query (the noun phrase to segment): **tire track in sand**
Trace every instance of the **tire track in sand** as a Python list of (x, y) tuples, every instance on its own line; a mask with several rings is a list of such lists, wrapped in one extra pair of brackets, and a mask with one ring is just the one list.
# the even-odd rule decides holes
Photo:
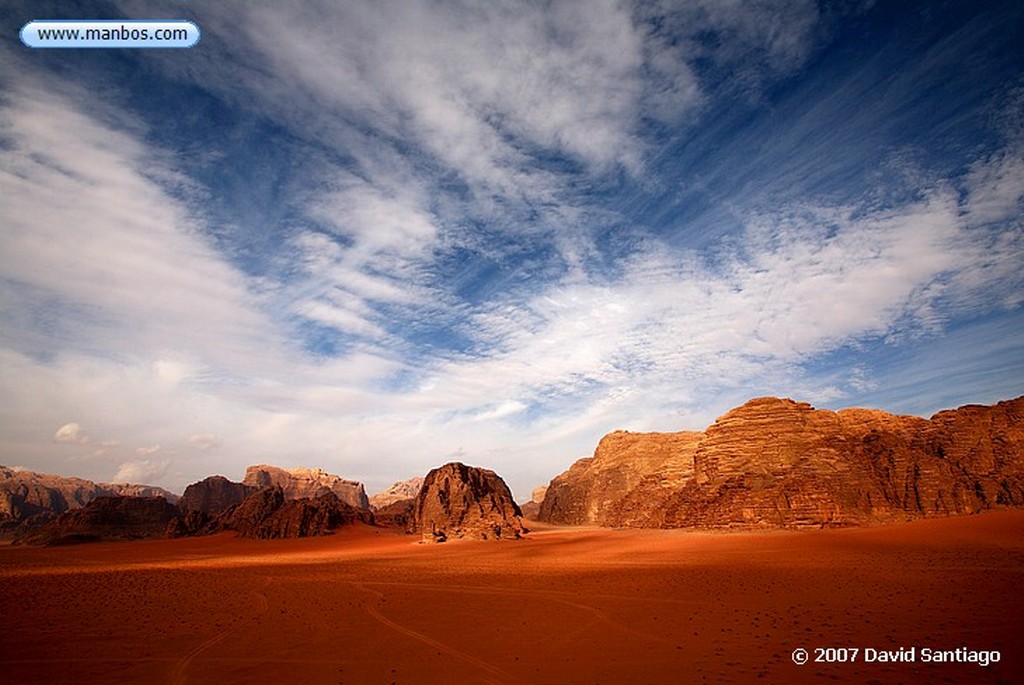
[[(675, 644), (676, 640), (672, 640), (662, 635), (658, 635), (639, 630), (621, 621), (613, 619), (603, 610), (595, 606), (578, 601), (578, 595), (559, 591), (449, 584), (441, 585), (425, 583), (410, 583), (379, 581), (366, 581), (365, 585), (373, 585), (439, 592), (457, 592), (496, 596), (533, 597), (559, 603), (574, 608), (591, 615), (597, 620), (611, 627), (644, 640), (667, 644)], [(592, 596), (596, 599), (600, 598), (631, 602), (642, 601), (646, 599), (619, 595), (600, 594)], [(655, 598), (649, 600), (656, 602), (665, 601), (676, 604), (694, 604), (689, 600), (663, 600)]]
[[(493, 683), (515, 683), (519, 681), (507, 672), (483, 660), (461, 651), (385, 617), (372, 603), (365, 606), (370, 615), (383, 624), (406, 636), (424, 643), (436, 649), (474, 665), (495, 677), (497, 680), (488, 679), (484, 682)], [(368, 588), (362, 583), (352, 582), (352, 587), (383, 599), (384, 595), (382, 592)]]
[[(187, 672), (194, 658), (227, 638), (245, 625), (246, 621), (240, 620), (232, 626), (206, 640), (191, 650), (178, 661), (172, 673), (171, 685), (185, 685), (187, 681)], [(253, 591), (256, 599), (258, 610), (254, 619), (268, 610), (268, 600), (264, 591)], [(270, 585), (270, 578), (265, 576), (264, 590)]]

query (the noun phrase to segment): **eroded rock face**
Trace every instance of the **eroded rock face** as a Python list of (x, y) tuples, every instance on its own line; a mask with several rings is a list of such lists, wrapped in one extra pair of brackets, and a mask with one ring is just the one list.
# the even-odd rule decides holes
[(547, 485), (535, 487), (531, 493), (531, 499), (527, 502), (521, 505), (522, 514), (524, 518), (537, 520), (539, 513), (541, 504), (545, 497), (548, 487)]
[(314, 498), (331, 491), (342, 501), (354, 507), (365, 509), (369, 509), (370, 505), (362, 483), (345, 479), (316, 468), (298, 468), (287, 470), (279, 467), (266, 465), (255, 465), (247, 468), (243, 483), (256, 488), (271, 486), (280, 486), (286, 499)]
[(415, 501), (413, 498), (393, 502), (377, 509), (373, 512), (376, 525), (386, 527), (393, 528), (408, 532), (411, 532), (413, 525), (413, 512)]
[(370, 508), (374, 510), (378, 510), (400, 501), (411, 500), (417, 496), (424, 481), (424, 477), (414, 477), (407, 480), (396, 483), (385, 490), (370, 497), (369, 500)]
[[(857, 525), (927, 516), (970, 513), (994, 506), (1024, 506), (1024, 397), (989, 407), (969, 406), (936, 414), (931, 420), (864, 409), (822, 410), (789, 399), (757, 398), (723, 415), (703, 433), (679, 434), (680, 441), (667, 444), (663, 434), (626, 434), (647, 445), (641, 450), (615, 432), (603, 440), (593, 458), (582, 460), (553, 480), (541, 508), (540, 519), (556, 523), (640, 527), (789, 527)], [(660, 460), (652, 455), (670, 445), (674, 455)]]
[(215, 517), (231, 508), (239, 505), (250, 495), (260, 489), (253, 486), (231, 481), (223, 476), (215, 475), (206, 478), (190, 485), (186, 488), (178, 503), (179, 509), (184, 513), (191, 511), (201, 512), (211, 517)]
[(326, 492), (314, 498), (287, 499), (282, 488), (276, 485), (260, 489), (248, 497), (243, 503), (220, 518), (217, 523), (218, 529), (228, 529), (237, 531), (241, 537), (264, 539), (295, 538), (326, 535), (339, 526), (348, 525), (358, 522), (373, 524), (373, 515), (367, 510), (354, 507), (342, 501), (332, 492)]
[(454, 538), (483, 539), (496, 539), (519, 538), (525, 532), (521, 520), (521, 511), (513, 499), (510, 490), (501, 478), (492, 471), (456, 463), (450, 463), (429, 472), (414, 502), (412, 516), (413, 532), (438, 541)]
[[(592, 457), (580, 459), (567, 472), (551, 480), (539, 510), (539, 520), (572, 525), (623, 525), (624, 520), (640, 526), (647, 513), (649, 497), (661, 497), (661, 491), (674, 489), (693, 476), (693, 454), (702, 434), (694, 432), (666, 433), (636, 433), (617, 431), (603, 437)], [(643, 494), (635, 503), (626, 500), (626, 495), (638, 489)], [(645, 481), (652, 473), (656, 476)]]
[(18, 535), (30, 529), (56, 519), (62, 513), (85, 506), (98, 497), (109, 496), (161, 497), (173, 504), (179, 498), (175, 494), (155, 486), (131, 484), (116, 484), (98, 483), (80, 478), (59, 476), (0, 466), (0, 532), (9, 535)]
[(107, 540), (127, 540), (162, 537), (169, 523), (178, 513), (176, 508), (162, 497), (136, 497), (102, 496), (94, 499), (83, 507), (65, 512), (53, 521), (16, 540), (18, 543), (52, 545)]

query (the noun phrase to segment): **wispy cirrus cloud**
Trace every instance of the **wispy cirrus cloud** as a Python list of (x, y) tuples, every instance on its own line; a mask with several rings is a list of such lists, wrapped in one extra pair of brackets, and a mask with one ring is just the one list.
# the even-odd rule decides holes
[[(970, 88), (984, 74), (962, 75), (981, 48), (1002, 55), (984, 8), (931, 38), (935, 23), (920, 23), (922, 39), (870, 43), (900, 27), (845, 25), (845, 11), (811, 2), (467, 3), (410, 1), (378, 3), (220, 3), (189, 6), (204, 33), (202, 48), (185, 55), (153, 51), (77, 60), (73, 70), (5, 50), (0, 151), (0, 278), (0, 414), (10, 461), (88, 459), (97, 473), (156, 478), (177, 487), (215, 471), (236, 477), (254, 460), (326, 467), (380, 487), (456, 454), (497, 468), (524, 492), (588, 450), (606, 430), (698, 428), (751, 394), (778, 393), (829, 404), (855, 397), (927, 408), (952, 397), (927, 363), (896, 363), (919, 349), (932, 364), (963, 371), (962, 391), (1012, 395), (1014, 347), (985, 338), (1019, 331), (1022, 249), (1019, 90), (994, 77), (984, 97), (1006, 100), (998, 113)], [(52, 430), (70, 416), (106, 442), (53, 444)], [(126, 14), (180, 13), (180, 4), (123, 3)], [(958, 141), (954, 132), (998, 129), (991, 139)], [(829, 51), (833, 30), (846, 42)]]

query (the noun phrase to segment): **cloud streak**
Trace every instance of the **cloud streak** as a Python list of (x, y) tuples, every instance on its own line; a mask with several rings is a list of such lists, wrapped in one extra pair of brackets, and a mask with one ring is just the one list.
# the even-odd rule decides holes
[[(455, 454), (497, 468), (523, 493), (584, 453), (609, 429), (697, 429), (751, 394), (782, 393), (829, 405), (864, 400), (922, 411), (1020, 387), (1013, 346), (984, 339), (1021, 331), (1024, 187), (1019, 116), (1020, 84), (1003, 77), (1001, 10), (962, 6), (960, 27), (921, 23), (921, 42), (886, 43), (899, 29), (876, 23), (893, 14), (918, 23), (917, 9), (856, 7), (846, 14), (810, 2), (466, 3), (409, 1), (383, 3), (223, 3), (189, 6), (204, 33), (203, 48), (184, 56), (158, 51), (64, 62), (29, 59), (6, 48), (0, 109), (0, 279), (0, 416), (8, 462), (93, 468), (95, 478), (145, 478), (178, 488), (214, 471), (239, 478), (248, 462), (320, 466), (382, 487)], [(899, 363), (917, 350), (944, 366), (964, 368), (958, 395), (921, 364)], [(972, 54), (985, 55), (992, 79), (948, 64)], [(126, 14), (180, 11), (180, 4), (118, 3)], [(101, 98), (77, 83), (103, 83), (115, 96)], [(991, 349), (989, 363), (956, 348)], [(947, 73), (961, 97), (941, 90)]]

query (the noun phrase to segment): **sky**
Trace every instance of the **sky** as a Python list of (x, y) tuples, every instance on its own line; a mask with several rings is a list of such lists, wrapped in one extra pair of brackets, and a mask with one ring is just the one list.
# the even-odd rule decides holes
[[(270, 2), (128, 1), (103, 3), (4, 2), (0, 9), (0, 464), (103, 481), (147, 482), (176, 490), (215, 472), (239, 481), (249, 463), (316, 467), (364, 482), (370, 493), (454, 459), (496, 470), (522, 501), (613, 431), (701, 430), (731, 408), (760, 395), (791, 397), (824, 408), (864, 406), (917, 415), (1024, 395), (1024, 6), (1018, 1), (844, 1), (764, 0), (451, 2), (436, 0)], [(194, 49), (32, 50), (18, 41), (18, 30), (30, 19), (192, 19), (203, 33)]]

